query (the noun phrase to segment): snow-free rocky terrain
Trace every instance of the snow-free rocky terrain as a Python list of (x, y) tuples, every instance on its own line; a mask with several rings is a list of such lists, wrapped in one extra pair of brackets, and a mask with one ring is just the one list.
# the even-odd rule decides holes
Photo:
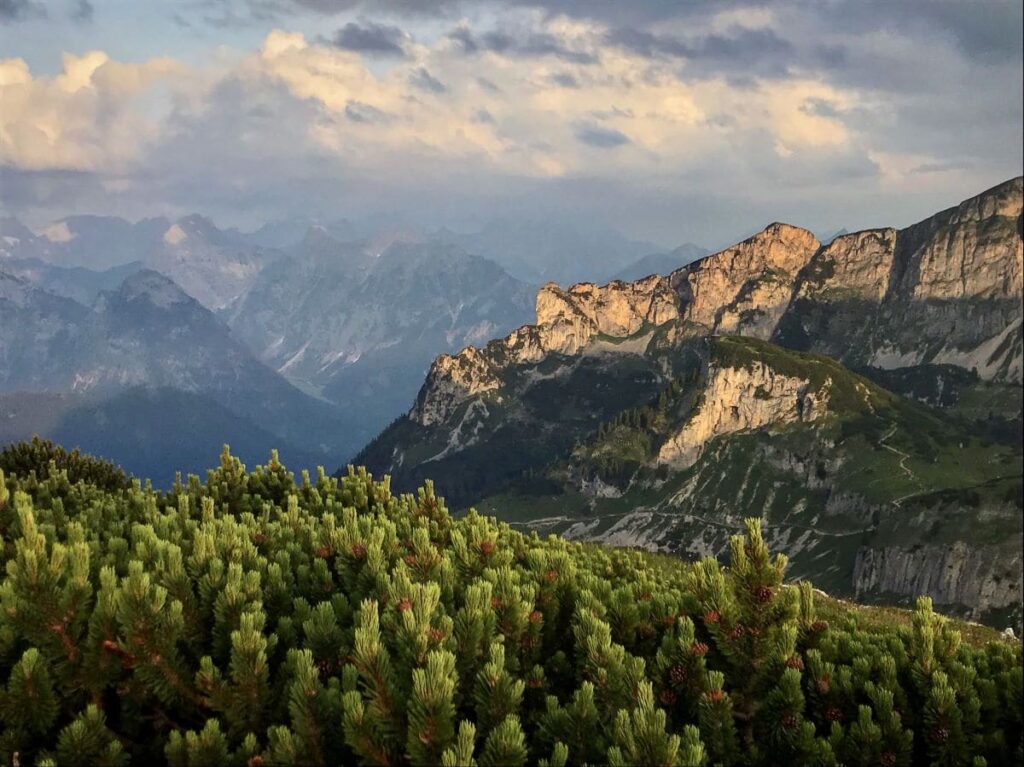
[(997, 621), (1020, 614), (1022, 530), (1021, 382), (1022, 378), (1022, 178), (1015, 178), (906, 229), (880, 229), (839, 235), (824, 246), (805, 229), (777, 222), (738, 244), (668, 274), (609, 284), (545, 285), (536, 298), (536, 321), (503, 338), (437, 358), (410, 412), (390, 426), (355, 459), (405, 489), (433, 477), (457, 506), (475, 505), (525, 527), (613, 543), (698, 555), (722, 552), (743, 516), (761, 514), (773, 543), (792, 553), (793, 575), (859, 599), (903, 599), (926, 593), (949, 610)]

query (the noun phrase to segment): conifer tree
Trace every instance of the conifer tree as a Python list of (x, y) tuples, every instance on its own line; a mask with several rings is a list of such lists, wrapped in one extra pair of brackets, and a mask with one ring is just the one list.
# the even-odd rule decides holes
[[(0, 765), (161, 763), (177, 765), (466, 765), (671, 764), (703, 766), (1013, 764), (1022, 763), (1021, 644), (997, 640), (973, 647), (922, 599), (908, 629), (879, 625), (832, 603), (829, 623), (819, 618), (811, 585), (785, 583), (785, 556), (771, 556), (756, 519), (731, 541), (730, 562), (685, 562), (522, 533), (473, 511), (456, 520), (429, 483), (416, 494), (394, 496), (389, 485), (354, 467), (338, 478), (321, 471), (295, 478), (275, 455), (250, 472), (226, 450), (205, 481), (189, 475), (163, 494), (90, 458), (38, 443), (0, 451)], [(640, 409), (611, 423), (608, 435), (643, 427), (653, 415)]]

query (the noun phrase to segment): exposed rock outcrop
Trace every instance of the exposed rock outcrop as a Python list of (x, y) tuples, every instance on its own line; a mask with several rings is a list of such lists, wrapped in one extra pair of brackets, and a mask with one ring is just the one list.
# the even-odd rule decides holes
[(807, 230), (781, 223), (773, 223), (760, 233), (730, 248), (701, 260), (672, 274), (671, 278), (684, 303), (683, 318), (719, 333), (739, 334), (763, 338), (770, 337), (777, 323), (789, 304), (797, 274), (806, 266), (820, 246), (814, 235)]
[(823, 247), (808, 230), (776, 222), (749, 239), (664, 276), (652, 275), (636, 282), (580, 283), (565, 290), (550, 282), (536, 296), (536, 323), (517, 329), (504, 339), (437, 359), (410, 415), (423, 426), (443, 421), (464, 399), (500, 386), (501, 371), (512, 365), (538, 362), (550, 354), (577, 355), (600, 338), (627, 339), (643, 329), (677, 321), (673, 338), (701, 333), (744, 335), (773, 340), (784, 346), (823, 353), (853, 365), (889, 369), (939, 362), (976, 370), (983, 379), (1021, 383), (1024, 368), (1024, 341), (1021, 330), (1022, 306), (1021, 178), (1016, 178), (906, 229), (885, 228), (840, 235)]
[(1022, 599), (1021, 556), (1019, 548), (998, 551), (993, 546), (975, 547), (966, 542), (959, 541), (948, 545), (927, 545), (904, 548), (892, 546), (860, 549), (857, 554), (854, 572), (854, 589), (858, 599), (873, 593), (907, 594), (929, 594), (939, 605), (968, 607), (971, 617), (979, 617), (992, 610), (1019, 607)]
[(699, 456), (708, 442), (717, 437), (732, 433), (788, 423), (813, 421), (827, 410), (827, 386), (820, 392), (813, 388), (808, 380), (781, 374), (764, 364), (757, 362), (745, 367), (709, 367), (703, 398), (686, 423), (663, 443), (657, 456), (657, 463), (680, 469), (689, 467)]
[(816, 254), (800, 275), (794, 297), (772, 338), (783, 345), (829, 354), (851, 365), (890, 369), (933, 363), (975, 369), (983, 379), (1021, 383), (1024, 351), (1020, 330), (1024, 242), (1021, 238), (1022, 178), (1016, 178), (903, 230), (878, 229), (840, 236)]

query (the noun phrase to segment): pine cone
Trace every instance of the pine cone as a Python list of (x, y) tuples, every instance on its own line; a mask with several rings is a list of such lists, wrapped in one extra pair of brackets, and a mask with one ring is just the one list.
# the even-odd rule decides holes
[(941, 743), (945, 743), (949, 737), (949, 732), (946, 728), (938, 727), (933, 729), (931, 734), (934, 741)]
[(680, 686), (686, 682), (687, 678), (687, 672), (685, 667), (679, 663), (670, 668), (669, 672), (669, 676), (673, 684)]
[(659, 695), (659, 699), (662, 704), (667, 707), (673, 706), (677, 701), (677, 695), (670, 689), (665, 688)]
[(785, 664), (788, 668), (798, 669), (802, 671), (804, 668), (804, 663), (802, 659), (798, 656), (792, 656), (786, 659)]
[(704, 697), (711, 702), (719, 702), (725, 699), (726, 695), (724, 691), (715, 689), (716, 690), (710, 690), (704, 693)]
[(713, 623), (717, 624), (721, 621), (721, 617), (720, 613), (716, 610), (712, 610), (704, 613), (704, 619), (705, 623)]
[(798, 724), (798, 720), (797, 716), (791, 713), (784, 714), (780, 720), (783, 727), (788, 730), (791, 730), (796, 728)]
[(351, 546), (351, 554), (357, 558), (362, 558), (366, 555), (367, 549), (365, 545), (361, 543), (356, 543)]
[(539, 611), (534, 610), (530, 613), (529, 617), (529, 621), (535, 624), (540, 622), (543, 618), (543, 614)]
[(764, 604), (770, 601), (773, 596), (773, 592), (771, 588), (767, 586), (760, 586), (755, 591), (754, 595), (758, 604)]
[(896, 755), (892, 752), (883, 752), (880, 759), (881, 765), (884, 767), (896, 767), (898, 761)]
[(700, 657), (705, 655), (708, 651), (708, 647), (705, 643), (697, 641), (692, 644), (690, 648), (691, 653), (696, 656)]
[(827, 708), (825, 715), (827, 721), (834, 722), (841, 722), (843, 718), (841, 710), (834, 706), (831, 706)]
[(480, 543), (479, 547), (482, 554), (489, 557), (493, 552), (495, 548), (495, 543), (489, 540), (485, 540)]
[(412, 608), (412, 601), (408, 598), (403, 598), (395, 605), (400, 612), (404, 612)]

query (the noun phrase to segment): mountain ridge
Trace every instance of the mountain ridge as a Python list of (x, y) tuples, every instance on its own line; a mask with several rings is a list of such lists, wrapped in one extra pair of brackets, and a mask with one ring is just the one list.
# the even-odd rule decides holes
[[(411, 409), (355, 458), (405, 488), (430, 475), (445, 484), (455, 504), (476, 504), (526, 525), (550, 517), (555, 531), (609, 542), (671, 550), (683, 540), (699, 547), (688, 554), (720, 553), (726, 538), (709, 534), (738, 508), (785, 520), (783, 537), (811, 535), (795, 548), (801, 570), (845, 593), (868, 597), (924, 590), (957, 610), (1020, 615), (1020, 580), (1007, 575), (1020, 565), (1021, 450), (996, 423), (1019, 422), (1021, 347), (1011, 338), (1020, 325), (1020, 227), (1019, 177), (904, 229), (876, 229), (839, 236), (824, 246), (806, 229), (776, 222), (746, 240), (676, 270), (629, 283), (544, 285), (537, 294), (535, 321), (485, 345), (437, 357)], [(931, 324), (915, 354), (883, 360), (878, 351), (901, 347), (909, 335), (896, 325), (898, 317)], [(833, 527), (846, 519), (834, 573), (820, 562)], [(581, 463), (587, 443), (604, 429), (620, 433), (623, 439)], [(744, 364), (715, 369), (707, 360), (745, 348)], [(877, 386), (881, 380), (947, 409), (935, 410)], [(946, 276), (973, 262), (985, 265), (977, 274), (952, 283)], [(931, 532), (926, 536), (927, 562), (913, 549), (916, 524)], [(812, 311), (835, 296), (844, 301), (832, 313)], [(670, 418), (653, 405), (665, 397), (677, 404)], [(838, 329), (864, 325), (865, 343)], [(814, 364), (830, 370), (828, 387), (815, 378)], [(806, 325), (811, 332), (794, 344), (792, 328)], [(949, 398), (941, 395), (944, 380), (956, 382)], [(969, 573), (957, 588), (949, 573)], [(656, 416), (676, 426), (651, 427)], [(855, 304), (847, 302), (850, 290), (860, 291)], [(977, 413), (989, 406), (988, 423)]]

